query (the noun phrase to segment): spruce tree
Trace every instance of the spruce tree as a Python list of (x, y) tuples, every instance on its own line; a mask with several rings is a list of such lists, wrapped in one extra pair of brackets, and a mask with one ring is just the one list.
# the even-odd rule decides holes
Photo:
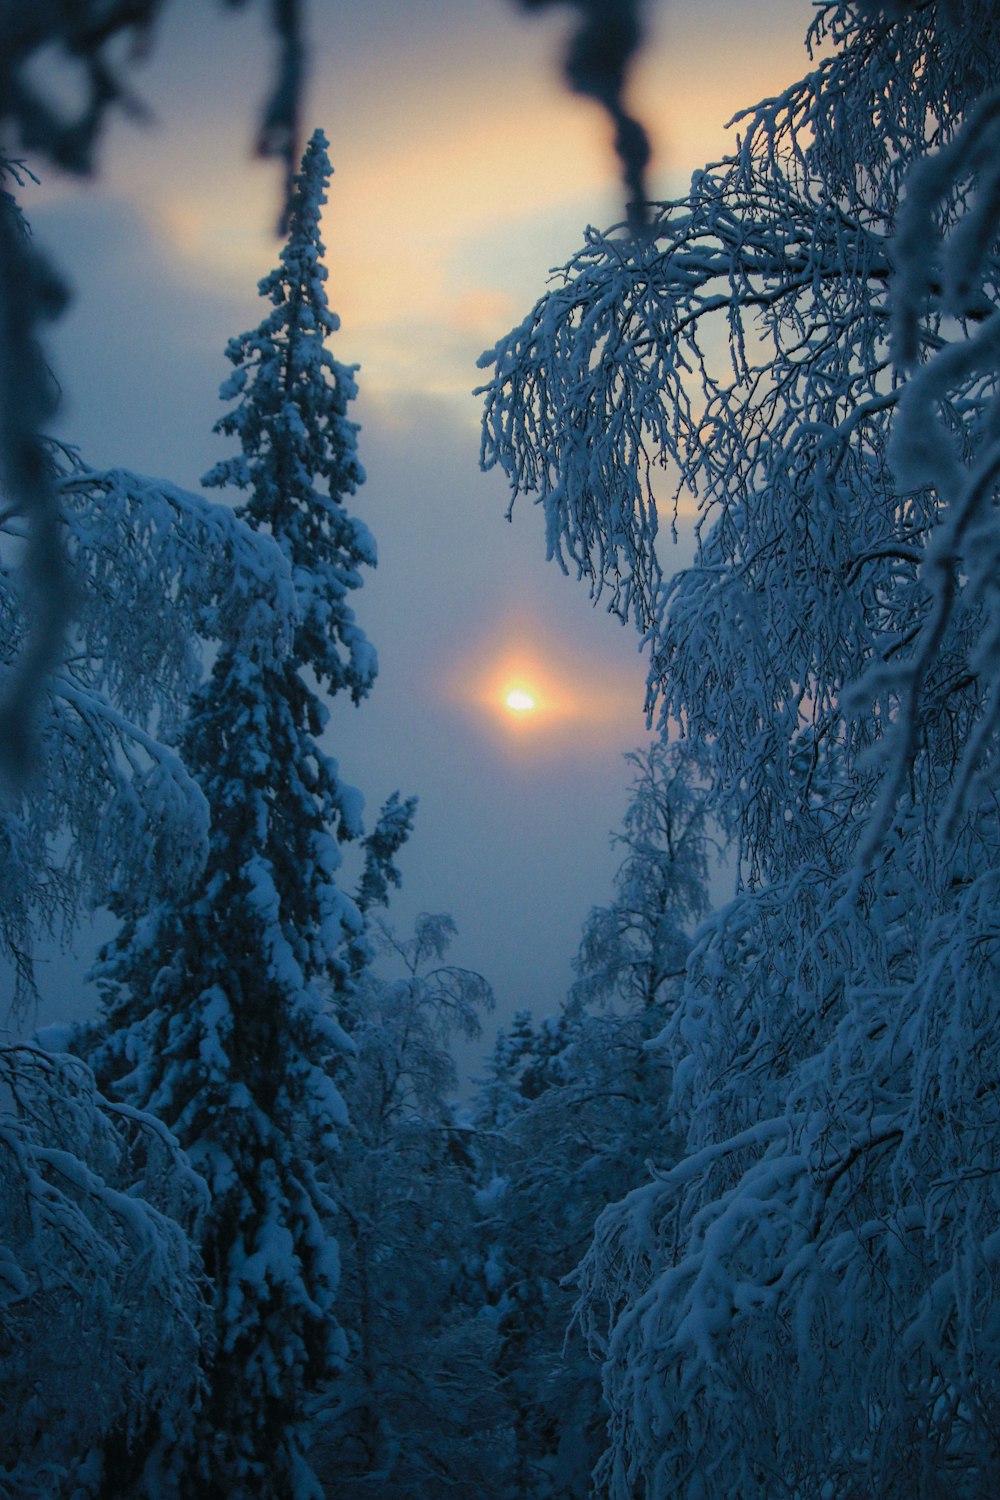
[[(332, 1312), (338, 1256), (322, 1225), (330, 1207), (315, 1165), (329, 1157), (345, 1112), (333, 1079), (346, 1037), (330, 1013), (329, 996), (345, 989), (363, 946), (363, 920), (356, 904), (335, 886), (341, 841), (361, 835), (361, 800), (317, 742), (328, 716), (314, 685), (349, 691), (355, 703), (370, 690), (377, 661), (346, 600), (376, 556), (371, 535), (343, 504), (364, 478), (346, 408), (356, 391), (352, 369), (337, 362), (324, 345), (339, 323), (327, 304), (319, 219), (330, 169), (324, 136), (318, 130), (307, 147), (292, 201), (289, 234), (278, 268), (259, 284), (272, 309), (255, 331), (232, 340), (226, 352), (235, 369), (221, 393), (236, 403), (216, 427), (240, 440), (241, 452), (206, 475), (208, 486), (235, 485), (250, 492), (239, 513), (250, 526), (271, 535), (291, 566), (297, 621), (286, 658), (278, 663), (251, 643), (225, 646), (191, 707), (181, 749), (211, 808), (210, 848), (203, 876), (182, 896), (170, 897), (141, 921), (128, 912), (120, 938), (104, 956), (105, 1024), (95, 1059), (104, 1081), (169, 1124), (207, 1181), (211, 1196), (200, 1247), (214, 1289), (215, 1345), (205, 1353), (207, 1393), (194, 1446), (184, 1459), (182, 1493), (204, 1497), (315, 1497), (322, 1493), (305, 1455), (304, 1400), (336, 1367), (342, 1344)], [(389, 857), (408, 832), (413, 804), (406, 804)]]

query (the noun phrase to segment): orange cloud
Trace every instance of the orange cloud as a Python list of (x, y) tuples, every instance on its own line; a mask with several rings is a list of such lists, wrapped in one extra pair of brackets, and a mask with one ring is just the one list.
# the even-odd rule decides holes
[[(622, 206), (608, 123), (601, 111), (559, 85), (557, 60), (566, 32), (563, 16), (532, 25), (501, 5), (486, 25), (466, 15), (445, 48), (431, 25), (421, 48), (421, 29), (385, 27), (382, 46), (362, 56), (339, 48), (335, 29), (317, 26), (309, 115), (329, 133), (335, 171), (324, 229), (329, 252), (331, 303), (345, 320), (341, 356), (362, 362), (366, 389), (464, 394), (475, 381), (474, 359), (532, 305), (551, 266), (574, 253), (587, 221), (605, 224), (621, 217)], [(206, 16), (190, 27), (189, 54), (181, 52), (149, 97), (167, 122), (165, 130), (116, 135), (110, 176), (141, 208), (178, 258), (181, 272), (204, 285), (247, 289), (274, 264), (277, 177), (273, 164), (252, 163), (247, 152), (248, 107), (234, 108), (233, 90), (208, 88), (211, 58), (232, 57), (227, 77), (257, 76), (261, 65), (249, 30)], [(780, 87), (804, 68), (799, 0), (770, 0), (769, 6), (709, 6), (678, 0), (663, 9), (634, 81), (634, 108), (654, 135), (654, 190), (675, 193), (686, 173), (726, 146), (723, 124), (735, 108)]]

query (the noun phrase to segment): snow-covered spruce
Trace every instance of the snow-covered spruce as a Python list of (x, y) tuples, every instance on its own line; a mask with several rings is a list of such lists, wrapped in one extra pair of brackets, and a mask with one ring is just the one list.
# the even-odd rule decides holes
[(216, 1342), (206, 1361), (206, 1398), (185, 1460), (186, 1490), (203, 1498), (285, 1495), (300, 1500), (322, 1493), (306, 1457), (305, 1397), (329, 1375), (344, 1351), (332, 1310), (339, 1263), (323, 1222), (331, 1207), (321, 1177), (346, 1117), (333, 1074), (350, 1043), (329, 1010), (329, 995), (343, 989), (363, 943), (361, 912), (335, 884), (342, 841), (361, 835), (361, 798), (317, 743), (327, 714), (312, 680), (361, 699), (375, 678), (376, 659), (346, 600), (375, 558), (373, 539), (343, 504), (363, 478), (347, 406), (355, 391), (353, 371), (334, 360), (324, 345), (338, 322), (327, 306), (319, 219), (330, 168), (321, 131), (307, 148), (293, 196), (289, 234), (279, 268), (260, 284), (273, 308), (258, 329), (228, 346), (235, 371), (222, 392), (237, 403), (218, 425), (241, 440), (241, 453), (211, 471), (209, 485), (234, 484), (250, 492), (238, 513), (251, 527), (271, 535), (291, 568), (296, 614), (289, 652), (278, 663), (254, 638), (224, 643), (207, 682), (194, 696), (181, 742), (182, 755), (205, 795), (211, 819), (207, 863), (199, 881), (149, 912), (125, 910), (123, 932), (102, 957), (105, 1021), (95, 1060), (102, 1081), (167, 1122), (208, 1184), (211, 1202), (203, 1222), (202, 1255), (214, 1288)]

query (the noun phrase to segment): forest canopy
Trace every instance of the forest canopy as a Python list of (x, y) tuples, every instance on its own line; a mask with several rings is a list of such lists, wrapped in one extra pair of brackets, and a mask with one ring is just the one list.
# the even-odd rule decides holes
[[(259, 143), (291, 166), (281, 248), (251, 330), (230, 339), (216, 431), (232, 446), (195, 492), (86, 459), (43, 433), (54, 403), (38, 331), (64, 300), (16, 200), (36, 158), (86, 170), (127, 78), (110, 46), (160, 9), (152, 0), (27, 16), (5, 45), (3, 119), (9, 133), (1, 209), (0, 718), (6, 791), (0, 810), (0, 941), (21, 1015), (35, 998), (34, 948), (106, 907), (117, 924), (97, 963), (99, 1014), (0, 1048), (0, 1487), (28, 1500), (398, 1496), (400, 1500), (729, 1500), (988, 1500), (1000, 1474), (999, 1266), (1000, 722), (1000, 15), (988, 0), (821, 0), (812, 8), (805, 76), (737, 117), (734, 148), (669, 202), (648, 202), (646, 139), (626, 87), (643, 35), (639, 5), (576, 3), (565, 77), (612, 117), (627, 196), (623, 222), (585, 241), (523, 320), (484, 355), (482, 461), (540, 506), (547, 554), (634, 628), (646, 651), (651, 740), (627, 758), (630, 786), (611, 891), (584, 919), (570, 990), (548, 1015), (508, 1015), (462, 1103), (453, 1046), (477, 1040), (495, 997), (485, 977), (452, 959), (453, 918), (425, 910), (409, 932), (388, 917), (418, 802), (395, 791), (373, 820), (331, 751), (331, 702), (363, 714), (379, 670), (365, 621), (365, 584), (377, 560), (354, 410), (359, 367), (341, 361), (322, 227), (331, 165), (322, 129), (298, 141), (302, 44), (295, 6), (275, 6), (279, 64)], [(79, 62), (86, 84), (80, 117), (61, 120), (28, 63), (47, 44)], [(678, 570), (667, 540), (683, 505), (697, 513), (693, 559)]]

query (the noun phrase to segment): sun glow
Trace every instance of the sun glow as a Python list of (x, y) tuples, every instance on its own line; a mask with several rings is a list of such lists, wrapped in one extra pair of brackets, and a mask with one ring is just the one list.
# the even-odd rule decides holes
[(512, 615), (457, 652), (442, 682), (444, 696), (462, 710), (473, 715), (486, 739), (519, 758), (592, 753), (604, 748), (619, 748), (643, 733), (642, 704), (644, 671), (637, 657), (635, 680), (621, 668), (547, 630), (534, 616)]
[(572, 724), (578, 721), (584, 704), (566, 662), (560, 660), (558, 647), (547, 641), (536, 626), (533, 630), (534, 640), (528, 641), (529, 627), (507, 627), (501, 636), (458, 658), (451, 680), (451, 692), (466, 706), (476, 712), (490, 737), (522, 753), (530, 748), (534, 754), (563, 744)]
[(568, 672), (557, 662), (550, 662), (535, 643), (525, 643), (526, 629), (512, 630), (503, 637), (459, 657), (452, 672), (449, 693), (482, 715), (482, 722), (501, 732), (509, 742), (538, 744), (559, 734), (579, 711), (580, 703)]

